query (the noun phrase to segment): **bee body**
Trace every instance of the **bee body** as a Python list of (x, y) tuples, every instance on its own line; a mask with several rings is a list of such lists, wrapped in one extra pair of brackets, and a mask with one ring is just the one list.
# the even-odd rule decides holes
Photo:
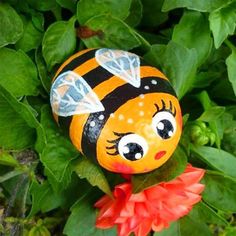
[(157, 69), (148, 65), (136, 55), (125, 51), (108, 49), (90, 49), (79, 52), (70, 58), (59, 68), (52, 86), (51, 93), (51, 102), (54, 114), (60, 125), (67, 128), (71, 139), (76, 148), (86, 156), (94, 158), (103, 167), (114, 172), (125, 173), (141, 173), (150, 171), (162, 165), (170, 156), (173, 152), (178, 142), (181, 131), (181, 113), (178, 101), (174, 91), (166, 77)]

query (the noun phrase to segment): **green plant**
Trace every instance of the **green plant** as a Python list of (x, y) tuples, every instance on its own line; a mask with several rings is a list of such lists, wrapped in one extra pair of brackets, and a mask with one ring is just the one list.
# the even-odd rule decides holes
[(79, 0), (47, 0), (35, 1), (5, 0), (0, 3), (0, 187), (0, 235), (66, 235), (70, 236), (115, 235), (115, 230), (97, 230), (94, 225), (96, 214), (93, 204), (104, 192), (110, 194), (113, 186), (123, 180), (117, 175), (106, 172), (86, 158), (82, 158), (53, 120), (49, 103), (49, 91), (52, 78), (60, 64), (74, 53), (87, 47), (106, 47), (130, 50), (144, 57), (146, 61), (159, 68), (167, 75), (176, 91), (182, 106), (184, 117), (184, 131), (179, 146), (172, 159), (159, 169), (146, 175), (133, 176), (132, 181), (137, 192), (157, 182), (173, 179), (184, 170), (187, 161), (208, 170), (203, 181), (206, 186), (203, 196), (203, 201), (195, 206), (189, 215), (172, 224), (170, 228), (154, 235), (182, 236), (195, 235), (223, 235), (228, 236), (236, 234), (235, 218), (236, 206), (236, 149), (235, 145), (236, 135), (236, 44), (235, 37), (236, 15), (236, 0), (201, 0), (197, 1), (175, 0)]

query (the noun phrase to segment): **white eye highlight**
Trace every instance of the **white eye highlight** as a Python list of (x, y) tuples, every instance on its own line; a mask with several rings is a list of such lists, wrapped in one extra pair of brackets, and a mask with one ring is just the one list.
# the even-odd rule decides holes
[(173, 114), (167, 111), (160, 111), (155, 114), (152, 120), (152, 126), (157, 135), (163, 139), (168, 139), (172, 137), (175, 134), (176, 130), (176, 122), (175, 118)]
[(121, 138), (118, 144), (118, 151), (121, 156), (126, 159), (132, 161), (136, 161), (142, 159), (146, 154), (148, 150), (148, 145), (144, 138), (136, 134), (127, 134)]

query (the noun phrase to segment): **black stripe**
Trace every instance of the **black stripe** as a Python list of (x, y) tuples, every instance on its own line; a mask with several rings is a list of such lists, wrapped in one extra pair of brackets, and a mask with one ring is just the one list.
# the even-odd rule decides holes
[(73, 70), (82, 64), (91, 59), (95, 57), (95, 51), (98, 49), (94, 49), (92, 50), (91, 50), (75, 58), (64, 67), (60, 72), (60, 74), (61, 74), (67, 71), (72, 70)]
[(107, 70), (100, 66), (99, 66), (94, 69), (88, 72), (87, 74), (83, 75), (83, 77), (85, 80), (89, 85), (92, 88), (96, 87), (96, 86), (105, 81), (114, 76), (114, 75)]
[[(82, 148), (83, 152), (86, 156), (96, 158), (96, 144), (100, 134), (103, 127), (107, 121), (111, 113), (113, 113), (121, 106), (131, 99), (138, 97), (140, 94), (157, 93), (165, 93), (170, 94), (176, 96), (175, 92), (168, 81), (157, 77), (146, 77), (141, 80), (141, 88), (136, 88), (129, 84), (125, 84), (117, 88), (109, 94), (101, 101), (104, 107), (105, 107), (105, 111), (90, 114), (88, 118), (84, 127), (82, 141)], [(91, 120), (95, 122), (95, 126), (91, 128), (90, 124)], [(98, 119), (100, 115), (105, 116), (103, 120)], [(153, 79), (157, 81), (157, 84), (152, 84)], [(149, 86), (149, 89), (145, 89), (145, 86)]]

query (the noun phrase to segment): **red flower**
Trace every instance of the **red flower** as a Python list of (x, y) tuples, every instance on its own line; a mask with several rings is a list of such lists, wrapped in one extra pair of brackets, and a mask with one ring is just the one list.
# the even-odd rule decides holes
[(103, 229), (110, 228), (117, 224), (118, 236), (128, 236), (132, 231), (137, 236), (146, 236), (151, 230), (158, 231), (168, 227), (170, 222), (175, 221), (181, 217), (189, 213), (192, 208), (192, 206), (201, 200), (201, 196), (199, 194), (204, 190), (204, 185), (199, 183), (203, 176), (205, 171), (203, 169), (195, 168), (188, 164), (184, 172), (173, 181), (160, 183), (141, 192), (136, 194), (132, 194), (132, 188), (131, 183), (124, 183), (116, 186), (113, 192), (113, 199), (106, 195), (96, 202), (95, 207), (100, 209), (96, 222), (96, 227)]

